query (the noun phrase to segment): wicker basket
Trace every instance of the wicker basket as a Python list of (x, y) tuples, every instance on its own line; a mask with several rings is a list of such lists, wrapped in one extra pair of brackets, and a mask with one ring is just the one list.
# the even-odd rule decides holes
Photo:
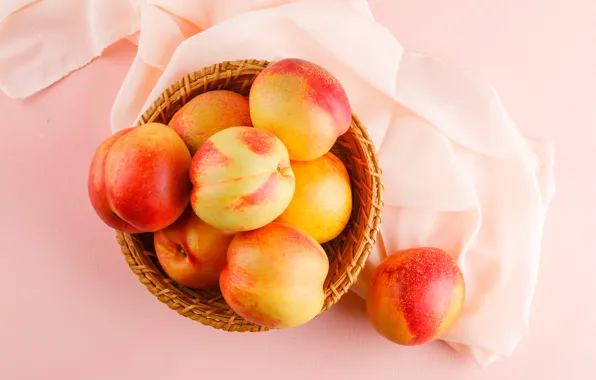
[[(339, 237), (323, 245), (330, 259), (329, 272), (324, 285), (326, 297), (322, 312), (337, 302), (356, 280), (374, 245), (381, 219), (382, 193), (381, 171), (378, 164), (375, 148), (366, 131), (357, 116), (353, 115), (349, 131), (339, 138), (332, 150), (345, 164), (351, 176), (353, 193), (353, 211), (348, 225)], [(181, 286), (169, 279), (162, 270), (154, 252), (152, 234), (133, 235), (117, 231), (117, 238), (129, 266), (151, 293), (181, 315), (210, 326), (228, 331), (265, 331), (270, 329), (247, 321), (230, 309), (218, 289), (198, 290)], [(154, 121), (167, 123), (176, 111), (196, 95), (212, 90), (225, 89), (247, 95), (254, 79), (270, 62), (260, 60), (243, 60), (216, 64), (185, 76), (165, 90), (161, 95), (141, 117), (138, 125)]]

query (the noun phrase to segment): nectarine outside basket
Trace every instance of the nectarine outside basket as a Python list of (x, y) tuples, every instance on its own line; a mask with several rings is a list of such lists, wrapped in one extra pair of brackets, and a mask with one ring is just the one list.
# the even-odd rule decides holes
[[(355, 282), (375, 243), (381, 219), (382, 197), (383, 189), (380, 170), (374, 145), (358, 117), (353, 113), (351, 125), (347, 133), (339, 138), (332, 150), (345, 164), (351, 176), (353, 196), (353, 208), (350, 220), (343, 232), (335, 239), (323, 245), (330, 260), (329, 272), (324, 285), (326, 298), (321, 312), (325, 311), (339, 300)], [(117, 231), (117, 238), (129, 266), (151, 293), (181, 315), (210, 326), (228, 331), (244, 331), (257, 332), (269, 330), (269, 328), (257, 325), (244, 319), (233, 311), (224, 300), (219, 289), (202, 290), (192, 289), (179, 285), (167, 277), (156, 258), (151, 234), (130, 234)], [(205, 92), (218, 89), (227, 89), (247, 96), (253, 80), (270, 63), (262, 60), (237, 60), (218, 63), (183, 77), (166, 89), (143, 115), (137, 125), (156, 121), (166, 124), (177, 110), (194, 97)]]

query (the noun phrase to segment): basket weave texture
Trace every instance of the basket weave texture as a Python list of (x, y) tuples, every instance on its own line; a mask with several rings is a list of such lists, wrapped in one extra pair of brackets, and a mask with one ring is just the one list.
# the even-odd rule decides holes
[[(375, 148), (365, 128), (354, 113), (347, 133), (339, 138), (332, 150), (344, 163), (351, 177), (353, 196), (353, 207), (350, 221), (339, 237), (323, 245), (330, 260), (329, 272), (324, 284), (325, 302), (321, 312), (325, 311), (339, 300), (356, 281), (358, 276), (374, 246), (381, 220), (383, 186)], [(118, 242), (128, 264), (133, 272), (152, 294), (179, 314), (212, 327), (228, 331), (255, 332), (265, 331), (270, 329), (247, 321), (233, 311), (224, 300), (219, 289), (200, 290), (180, 286), (166, 276), (156, 257), (153, 245), (153, 234), (130, 234), (116, 231)], [(261, 60), (239, 60), (218, 63), (183, 77), (166, 89), (141, 117), (137, 125), (153, 122), (167, 123), (176, 111), (192, 98), (204, 92), (220, 89), (231, 90), (247, 96), (254, 79), (270, 62)]]

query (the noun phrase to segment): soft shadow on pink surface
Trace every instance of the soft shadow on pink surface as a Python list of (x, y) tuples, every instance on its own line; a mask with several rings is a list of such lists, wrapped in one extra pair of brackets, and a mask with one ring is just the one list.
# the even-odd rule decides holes
[(482, 2), (463, 0), (452, 1), (369, 1), (379, 22), (388, 26), (406, 47), (433, 54), (475, 71), (495, 84), (514, 120), (528, 136), (555, 141), (557, 191), (546, 221), (543, 256), (528, 335), (512, 357), (482, 370), (440, 342), (421, 347), (399, 347), (388, 342), (373, 331), (364, 314), (364, 301), (351, 294), (311, 323), (293, 330), (254, 334), (224, 333), (183, 318), (153, 297), (130, 271), (120, 252), (113, 232), (100, 222), (89, 205), (86, 189), (88, 163), (98, 143), (109, 135), (110, 107), (134, 54), (134, 46), (120, 42), (99, 59), (27, 101), (13, 101), (0, 94), (3, 133), (0, 143), (0, 229), (3, 239), (0, 287), (3, 291), (0, 312), (0, 379), (47, 379), (76, 380), (192, 378), (295, 379), (515, 379), (535, 377), (542, 379), (588, 379), (596, 375), (592, 344), (596, 335), (595, 278), (596, 180), (594, 170), (596, 156), (596, 53), (589, 43), (596, 40), (596, 3), (585, 1), (506, 0)]

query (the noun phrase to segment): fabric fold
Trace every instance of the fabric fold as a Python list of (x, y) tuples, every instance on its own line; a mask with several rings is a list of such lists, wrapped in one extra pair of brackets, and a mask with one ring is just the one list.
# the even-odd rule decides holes
[(69, 73), (84, 66), (101, 54), (104, 49), (123, 38), (133, 34), (139, 29), (139, 18), (134, 6), (127, 0), (49, 0), (32, 2), (14, 1), (0, 4), (0, 27), (0, 88), (8, 95), (14, 98), (24, 98), (54, 83)]

